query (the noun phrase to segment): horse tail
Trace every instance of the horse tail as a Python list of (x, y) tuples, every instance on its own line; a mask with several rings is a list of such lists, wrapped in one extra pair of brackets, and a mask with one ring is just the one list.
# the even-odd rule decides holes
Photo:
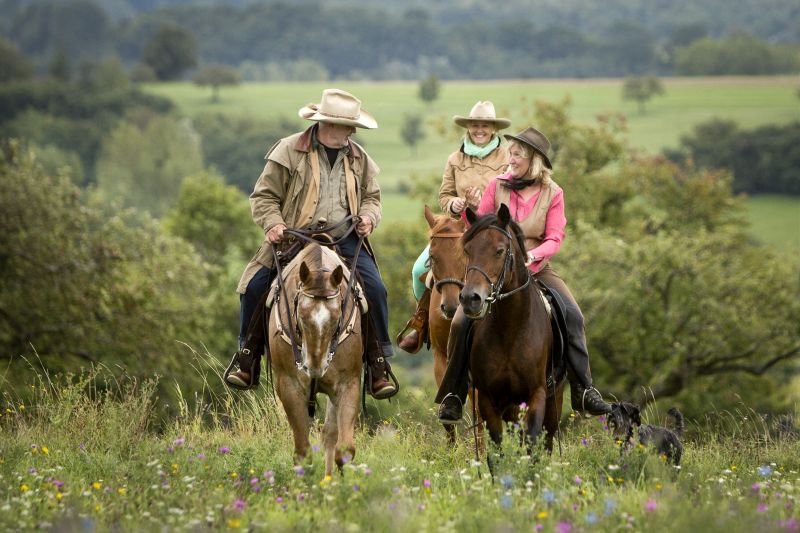
[(684, 428), (684, 418), (681, 412), (677, 408), (673, 407), (668, 410), (668, 414), (674, 417), (675, 421), (674, 432), (681, 438)]

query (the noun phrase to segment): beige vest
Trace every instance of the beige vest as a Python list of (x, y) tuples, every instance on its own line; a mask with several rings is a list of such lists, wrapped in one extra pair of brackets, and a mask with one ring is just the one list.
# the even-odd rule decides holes
[[(558, 190), (558, 186), (550, 179), (547, 184), (542, 185), (540, 192), (533, 209), (525, 219), (517, 222), (520, 226), (525, 236), (525, 240), (526, 252), (537, 247), (543, 242), (548, 211), (553, 198)], [(500, 208), (501, 204), (505, 203), (513, 214), (511, 207), (511, 190), (503, 186), (499, 179), (495, 193), (495, 213)], [(545, 260), (541, 262), (540, 271), (549, 261)]]

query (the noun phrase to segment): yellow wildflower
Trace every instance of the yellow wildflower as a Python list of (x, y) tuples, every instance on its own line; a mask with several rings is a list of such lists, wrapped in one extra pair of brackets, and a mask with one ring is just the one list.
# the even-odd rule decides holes
[(29, 489), (29, 488), (26, 484), (22, 484), (20, 487), (20, 491), (24, 493), (28, 491)]
[(63, 494), (61, 492), (57, 492), (59, 493), (56, 493), (55, 497), (57, 501), (61, 501), (62, 497), (63, 499)]
[(548, 511), (539, 511), (537, 514), (537, 518), (539, 519), (543, 519), (548, 517)]
[(661, 483), (656, 483), (656, 485), (655, 485), (657, 490), (661, 490), (663, 486)]
[(102, 486), (102, 484), (101, 483), (96, 481), (97, 482), (93, 482), (92, 486), (94, 490), (99, 490)]
[(48, 447), (44, 446), (43, 445), (42, 450), (43, 454), (47, 455), (49, 454), (49, 450)]
[(127, 489), (123, 487), (121, 487), (117, 489), (118, 494), (123, 495), (125, 495), (127, 491)]
[(241, 527), (241, 519), (237, 518), (229, 518), (227, 522), (228, 527), (229, 527), (233, 529), (237, 529)]

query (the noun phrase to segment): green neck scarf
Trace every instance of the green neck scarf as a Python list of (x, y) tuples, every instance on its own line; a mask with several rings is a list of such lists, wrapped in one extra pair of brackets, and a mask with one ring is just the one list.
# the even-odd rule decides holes
[(494, 135), (491, 141), (484, 146), (480, 147), (471, 142), (468, 135), (465, 136), (463, 145), (464, 153), (470, 156), (476, 157), (479, 159), (483, 159), (498, 147), (501, 139), (496, 135)]

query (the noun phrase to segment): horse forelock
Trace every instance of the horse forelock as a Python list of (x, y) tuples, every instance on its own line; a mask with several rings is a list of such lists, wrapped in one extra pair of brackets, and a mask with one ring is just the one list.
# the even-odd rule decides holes
[(430, 231), (430, 236), (434, 236), (441, 233), (464, 232), (464, 225), (462, 219), (456, 219), (447, 215), (436, 215), (433, 228)]
[[(330, 273), (338, 266), (343, 264), (335, 252), (326, 247), (310, 244), (299, 253), (295, 260), (305, 262), (311, 273), (310, 283), (304, 285), (308, 291), (325, 290), (326, 273)], [(298, 275), (299, 269), (294, 269), (291, 275)]]

